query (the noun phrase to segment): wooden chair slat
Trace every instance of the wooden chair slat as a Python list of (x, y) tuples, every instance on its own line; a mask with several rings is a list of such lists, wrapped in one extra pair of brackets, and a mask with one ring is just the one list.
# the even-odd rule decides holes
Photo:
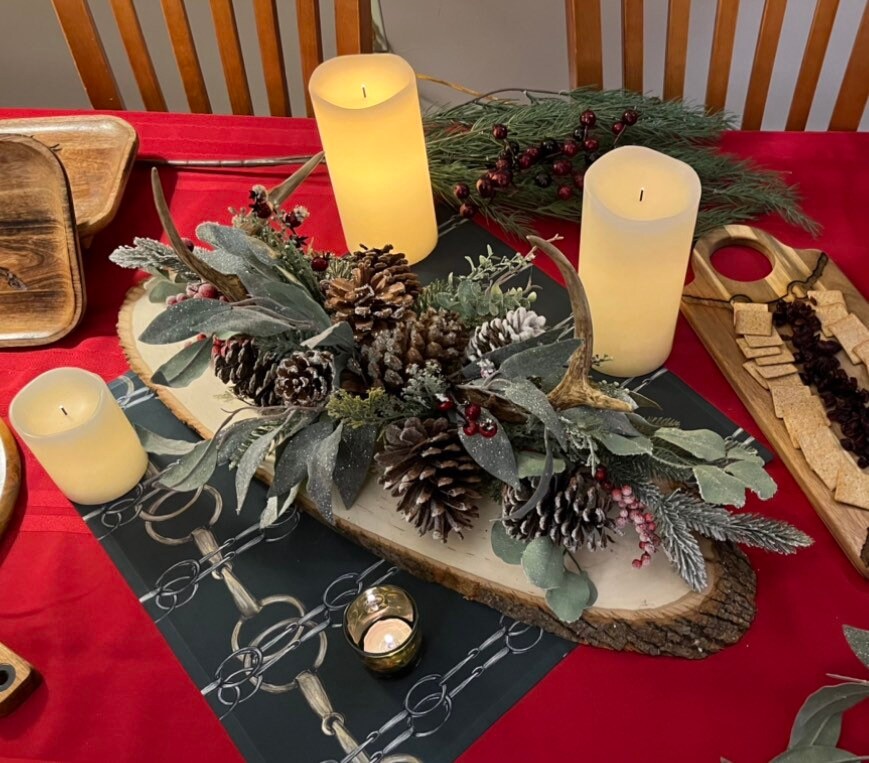
[(184, 0), (161, 0), (162, 9), (189, 107), (193, 113), (212, 113), (211, 106), (188, 18)]
[(313, 109), (308, 88), (308, 83), (314, 70), (323, 60), (319, 4), (319, 0), (296, 0), (296, 10), (302, 74), (302, 78), (305, 94), (306, 112), (309, 117), (314, 117)]
[(765, 0), (759, 35), (755, 50), (754, 59), (743, 114), (742, 128), (748, 130), (757, 130), (761, 127), (786, 7), (788, 0)]
[(639, 92), (643, 91), (644, 52), (643, 28), (644, 0), (622, 0), (622, 42), (623, 64), (623, 85), (625, 89)]
[(715, 23), (709, 70), (707, 79), (706, 104), (711, 110), (719, 111), (724, 109), (729, 80), (739, 8), (739, 0), (718, 0), (716, 11)]
[(141, 26), (133, 0), (110, 0), (112, 10), (146, 110), (164, 112), (168, 110), (165, 100)]
[(830, 130), (856, 131), (858, 127), (869, 95), (869, 2), (864, 8), (861, 21), (836, 101), (829, 126)]
[(570, 78), (571, 87), (590, 86), (601, 88), (603, 84), (602, 37), (600, 0), (565, 0)]
[(804, 52), (786, 124), (786, 130), (804, 130), (812, 104), (839, 4), (839, 0), (817, 0), (812, 22)]
[(210, 0), (211, 11), (225, 80), (233, 114), (242, 115), (253, 115), (253, 109), (232, 0)]
[(687, 53), (691, 0), (669, 0), (668, 7), (667, 40), (665, 60), (663, 95), (665, 100), (683, 98)]
[(125, 106), (92, 15), (87, 0), (53, 0), (53, 6), (84, 88), (93, 107), (97, 109), (124, 109)]
[(254, 0), (254, 12), (270, 112), (272, 116), (291, 116), (291, 107), (283, 51), (280, 35), (280, 27), (276, 0)]
[(368, 53), (372, 52), (373, 34), (371, 4), (370, 0), (334, 0), (336, 31), (337, 51), (338, 55)]

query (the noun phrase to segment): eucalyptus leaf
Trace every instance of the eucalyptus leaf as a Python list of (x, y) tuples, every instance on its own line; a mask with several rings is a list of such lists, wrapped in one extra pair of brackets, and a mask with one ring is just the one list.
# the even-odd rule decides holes
[(720, 435), (708, 429), (686, 430), (678, 428), (663, 427), (657, 430), (654, 436), (672, 444), (703, 461), (713, 461), (724, 459), (726, 455), (726, 443)]
[(159, 367), (151, 377), (154, 383), (170, 387), (183, 387), (187, 386), (204, 373), (211, 363), (211, 350), (213, 345), (211, 337), (196, 341), (185, 347)]
[(526, 411), (540, 420), (562, 448), (566, 447), (565, 435), (562, 423), (545, 394), (526, 379), (507, 379), (497, 378), (487, 389), (495, 395), (510, 402)]
[(144, 428), (138, 425), (133, 425), (143, 447), (148, 453), (152, 453), (158, 455), (183, 455), (190, 452), (195, 447), (196, 443), (167, 438), (152, 431)]
[(333, 476), (346, 509), (350, 509), (355, 502), (368, 476), (372, 462), (377, 435), (377, 426), (367, 425), (358, 428), (346, 427), (342, 431), (335, 470)]
[(592, 437), (599, 442), (614, 455), (623, 456), (634, 456), (652, 454), (652, 441), (643, 436), (627, 437), (614, 433), (597, 431), (591, 433)]
[(491, 542), (492, 548), (497, 557), (508, 564), (515, 565), (521, 563), (523, 553), (528, 545), (526, 542), (513, 538), (509, 536), (503, 523), (497, 522), (491, 527)]
[(869, 630), (863, 630), (847, 625), (843, 627), (844, 634), (853, 652), (865, 667), (869, 668)]
[(261, 434), (248, 446), (239, 460), (236, 469), (235, 481), (236, 493), (236, 511), (240, 513), (251, 482), (257, 470), (267, 455), (274, 440), (281, 432), (282, 428), (278, 425)]
[(177, 462), (166, 468), (158, 479), (158, 484), (178, 492), (186, 492), (195, 490), (206, 484), (211, 477), (217, 465), (217, 450), (214, 439), (212, 439), (199, 442)]
[[(465, 433), (461, 426), (458, 430), (459, 437), (469, 455), (487, 472), (503, 482), (517, 488), (520, 486), (515, 455), (512, 446), (503, 426), (498, 424), (495, 436), (487, 438), (477, 434), (470, 436)], [(483, 409), (483, 418), (493, 418), (489, 412)]]
[(154, 276), (152, 280), (154, 283), (148, 290), (148, 300), (152, 303), (165, 303), (166, 299), (175, 295), (184, 293), (186, 290), (186, 283), (182, 282), (175, 282), (161, 276)]
[(808, 697), (798, 713), (791, 731), (789, 748), (812, 746), (825, 732), (825, 728), (831, 717), (839, 715), (869, 697), (869, 682), (863, 683), (846, 683), (821, 688)]
[(556, 545), (547, 537), (540, 537), (528, 543), (521, 557), (521, 564), (528, 580), (534, 585), (545, 590), (556, 588), (560, 587), (568, 573), (564, 566), (564, 551), (562, 547)]
[(860, 756), (838, 748), (826, 746), (811, 746), (791, 749), (772, 759), (769, 763), (851, 763), (869, 760), (869, 756)]
[(725, 471), (740, 480), (746, 487), (753, 492), (762, 500), (768, 500), (774, 496), (777, 490), (777, 486), (775, 482), (763, 467), (763, 462), (748, 461), (740, 460), (731, 463), (724, 467)]
[[(542, 476), (546, 468), (547, 455), (532, 451), (523, 450), (518, 453), (517, 462), (517, 469), (519, 478), (522, 479)], [(562, 459), (553, 457), (551, 469), (552, 473), (560, 473), (564, 471), (566, 467), (566, 462)]]
[(559, 587), (547, 590), (545, 594), (546, 602), (561, 622), (572, 623), (578, 620), (584, 611), (593, 601), (594, 589), (586, 573), (566, 573)]
[(330, 523), (334, 522), (332, 507), (332, 488), (334, 471), (343, 428), (343, 424), (339, 424), (332, 433), (318, 443), (309, 459), (307, 468), (308, 476), (306, 492), (320, 514)]
[(706, 465), (696, 465), (692, 470), (700, 491), (701, 497), (708, 503), (724, 506), (731, 505), (739, 508), (745, 505), (745, 486), (741, 480), (729, 474), (719, 467)]
[(562, 373), (572, 353), (582, 344), (582, 340), (574, 338), (543, 345), (534, 346), (508, 357), (500, 366), (501, 373), (508, 378), (523, 378), (530, 375), (545, 377), (558, 372)]
[(211, 333), (202, 328), (203, 324), (210, 319), (230, 313), (230, 304), (212, 299), (189, 299), (169, 307), (157, 315), (139, 337), (141, 341), (147, 344), (170, 344), (182, 341), (196, 335), (201, 332)]

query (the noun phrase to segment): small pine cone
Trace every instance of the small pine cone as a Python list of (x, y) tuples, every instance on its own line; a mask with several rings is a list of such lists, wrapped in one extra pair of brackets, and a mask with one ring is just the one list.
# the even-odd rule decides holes
[[(583, 470), (577, 470), (568, 478), (558, 478), (551, 490), (531, 512), (518, 519), (504, 519), (504, 525), (509, 536), (526, 542), (541, 537), (547, 537), (554, 543), (574, 552), (583, 545), (593, 551), (607, 546), (615, 532), (615, 521), (609, 515), (614, 512), (611, 497), (604, 488)], [(505, 485), (502, 491), (503, 517), (507, 516), (528, 500), (533, 493), (536, 486), (528, 481), (523, 481), (520, 489)]]
[(276, 392), (275, 385), (278, 357), (272, 353), (261, 353), (250, 337), (234, 337), (222, 342), (214, 358), (214, 372), (219, 379), (232, 387), (236, 395), (261, 407), (268, 407), (282, 405), (282, 400)]
[(401, 425), (392, 424), (385, 430), (383, 450), (375, 456), (379, 469), (379, 481), (395, 497), (400, 498), (398, 511), (419, 530), (420, 536), (430, 532), (435, 539), (446, 541), (451, 530), (461, 537), (464, 530), (472, 525), (472, 519), (478, 516), (479, 487), (483, 477), (480, 467), (466, 452), (459, 439), (457, 431), (446, 418), (428, 419), (410, 418)]
[(332, 390), (334, 375), (333, 354), (327, 351), (308, 350), (293, 352), (282, 359), (277, 367), (276, 374), (275, 391), (287, 405), (306, 407), (315, 407), (325, 402)]
[(400, 282), (404, 284), (406, 293), (410, 295), (414, 301), (421, 291), (421, 283), (418, 276), (411, 270), (405, 254), (393, 251), (392, 245), (387, 245), (382, 248), (375, 248), (369, 249), (365, 247), (360, 251), (354, 253), (353, 258), (367, 265), (377, 274), (383, 274), (388, 276), (391, 282)]
[(368, 346), (363, 347), (363, 366), (372, 384), (385, 387), (389, 392), (399, 393), (408, 381), (410, 366), (423, 367), (429, 361), (436, 361), (444, 373), (451, 373), (459, 366), (467, 340), (468, 333), (457, 314), (449, 311), (430, 308), (414, 320), (399, 324), (391, 330), (377, 334)]
[(376, 271), (374, 267), (363, 260), (354, 267), (350, 278), (334, 278), (325, 283), (325, 309), (330, 313), (333, 322), (345, 321), (349, 323), (357, 342), (364, 344), (377, 332), (388, 330), (412, 316), (411, 310), (414, 300), (414, 294), (408, 291), (404, 281), (394, 280), (389, 270)]
[(529, 339), (541, 334), (545, 331), (546, 317), (524, 307), (519, 307), (507, 312), (503, 318), (495, 318), (482, 324), (476, 328), (467, 348), (467, 355), (469, 360), (476, 361), (487, 353), (504, 346)]

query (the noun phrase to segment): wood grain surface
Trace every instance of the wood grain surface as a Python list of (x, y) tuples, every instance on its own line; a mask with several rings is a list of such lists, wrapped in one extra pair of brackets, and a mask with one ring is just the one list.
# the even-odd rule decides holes
[(20, 705), (32, 692), (39, 684), (39, 676), (32, 666), (5, 645), (0, 642), (0, 717), (8, 715)]
[[(727, 300), (740, 293), (755, 302), (767, 302), (787, 294), (789, 283), (806, 279), (813, 271), (822, 252), (815, 249), (792, 249), (760, 230), (746, 226), (725, 226), (709, 233), (697, 242), (691, 260), (695, 278), (685, 289), (681, 310), (734, 389), (850, 560), (864, 576), (869, 577), (869, 512), (835, 501), (831, 493), (805, 460), (801, 452), (793, 447), (783, 421), (776, 417), (769, 392), (761, 387), (743, 368), (744, 358), (736, 343), (732, 313), (728, 305), (714, 305), (699, 303), (692, 298)], [(765, 278), (750, 282), (735, 281), (720, 274), (711, 262), (714, 251), (726, 246), (748, 246), (766, 256), (774, 268)], [(829, 259), (814, 289), (842, 290), (849, 311), (869, 327), (869, 305), (833, 261)], [(852, 364), (844, 352), (839, 352), (838, 359), (849, 375), (857, 378), (863, 388), (869, 387), (869, 376), (865, 367)]]
[[(347, 510), (336, 500), (334, 528), (354, 541), (417, 576), (440, 583), (470, 598), (574, 641), (621, 650), (698, 659), (705, 657), (738, 640), (751, 624), (754, 614), (755, 575), (742, 551), (729, 544), (703, 542), (710, 582), (705, 592), (691, 592), (663, 555), (658, 553), (649, 567), (638, 572), (629, 564), (635, 553), (634, 543), (618, 543), (601, 552), (580, 551), (578, 560), (598, 588), (598, 601), (578, 622), (567, 625), (556, 619), (547, 606), (541, 592), (528, 582), (519, 566), (505, 564), (492, 553), (489, 535), (492, 520), (501, 513), (494, 501), (482, 504), (480, 518), (464, 540), (443, 544), (428, 536), (422, 537), (397, 514), (395, 501), (371, 479), (353, 507)], [(231, 410), (243, 406), (243, 402), (227, 400), (226, 387), (212, 374), (206, 373), (187, 388), (169, 389), (152, 384), (151, 372), (180, 349), (178, 345), (158, 346), (139, 343), (138, 335), (164, 307), (150, 302), (143, 287), (137, 287), (129, 293), (119, 316), (119, 336), (132, 368), (179, 418), (205, 437), (210, 437)], [(270, 479), (269, 465), (260, 472), (263, 479)], [(320, 516), (304, 500), (302, 505), (315, 516)]]
[(16, 503), (20, 487), (22, 474), (20, 458), (15, 440), (5, 423), (0, 419), (0, 535), (1, 537), (9, 522)]
[(40, 142), (24, 136), (0, 135), (0, 266), (15, 275), (27, 288), (17, 290), (0, 278), (0, 347), (41, 345), (60, 339), (76, 326), (84, 311), (85, 293), (82, 281), (80, 254), (69, 188), (63, 167), (52, 151)]
[(53, 149), (64, 166), (72, 192), (77, 228), (81, 238), (90, 237), (103, 228), (112, 220), (117, 211), (136, 156), (138, 137), (132, 126), (120, 118), (105, 116), (67, 116), (24, 119), (0, 120), (0, 135), (20, 134), (28, 136)]

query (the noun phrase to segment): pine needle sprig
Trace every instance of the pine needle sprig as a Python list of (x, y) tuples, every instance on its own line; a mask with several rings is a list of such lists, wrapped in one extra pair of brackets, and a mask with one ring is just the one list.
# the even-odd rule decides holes
[[(110, 260), (121, 267), (131, 269), (137, 269), (166, 276), (173, 272), (179, 280), (188, 281), (198, 281), (200, 277), (189, 269), (178, 257), (172, 247), (151, 238), (135, 237), (132, 246), (125, 245), (117, 247), (109, 256)], [(193, 254), (201, 253), (205, 250), (197, 249)]]

